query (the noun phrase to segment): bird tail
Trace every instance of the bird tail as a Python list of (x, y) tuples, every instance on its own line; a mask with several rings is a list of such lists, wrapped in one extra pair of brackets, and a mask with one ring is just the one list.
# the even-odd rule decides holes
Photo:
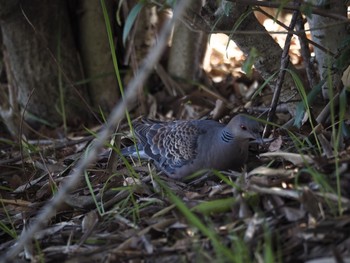
[[(123, 156), (130, 156), (138, 158), (137, 150), (135, 145), (133, 145), (121, 149), (120, 152)], [(107, 149), (105, 150), (99, 154), (99, 159), (108, 158), (113, 150), (111, 149)], [(138, 150), (140, 158), (145, 158), (145, 154), (143, 150), (140, 146), (138, 146)]]
[(122, 149), (121, 150), (121, 154), (125, 156), (135, 156), (133, 155), (137, 152), (136, 149), (135, 145), (131, 145), (131, 146), (126, 147)]
[(140, 145), (137, 145), (137, 150), (135, 145), (131, 145), (133, 146), (124, 147), (126, 148), (121, 149), (121, 154), (124, 156), (130, 156), (138, 158), (138, 157), (146, 159), (150, 158), (145, 154), (145, 153), (143, 149)]

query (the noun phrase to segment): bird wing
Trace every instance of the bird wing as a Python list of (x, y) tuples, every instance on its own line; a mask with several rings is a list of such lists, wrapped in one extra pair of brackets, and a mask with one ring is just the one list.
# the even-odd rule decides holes
[(197, 125), (197, 122), (191, 121), (160, 122), (146, 119), (144, 119), (134, 126), (136, 136), (141, 144), (142, 144), (145, 152), (151, 158), (164, 170), (170, 173), (175, 169), (183, 166), (195, 159), (197, 155), (198, 144), (198, 137), (206, 131)]

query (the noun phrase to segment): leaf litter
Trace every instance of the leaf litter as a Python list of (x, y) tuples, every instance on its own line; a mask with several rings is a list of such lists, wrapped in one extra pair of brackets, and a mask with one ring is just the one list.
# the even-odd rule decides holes
[[(263, 149), (254, 149), (246, 169), (241, 172), (228, 171), (220, 173), (208, 173), (200, 178), (196, 177), (184, 182), (174, 180), (159, 173), (147, 162), (127, 159), (128, 163), (114, 152), (115, 158), (108, 158), (104, 155), (82, 175), (80, 183), (58, 209), (56, 215), (34, 237), (34, 241), (18, 257), (36, 262), (43, 258), (46, 263), (60, 260), (66, 262), (192, 262), (210, 261), (217, 262), (261, 262), (269, 252), (275, 262), (348, 262), (350, 243), (350, 205), (349, 140), (342, 138), (342, 149), (335, 155), (335, 147), (328, 130), (320, 129), (317, 135), (321, 147), (317, 149), (311, 129), (307, 122), (293, 135), (299, 140), (294, 141), (282, 129)], [(84, 132), (76, 138), (71, 137), (64, 146), (54, 139), (48, 144), (36, 144), (36, 151), (27, 154), (22, 158), (18, 148), (1, 144), (0, 206), (0, 253), (6, 253), (41, 208), (55, 193), (74, 167), (78, 158), (82, 158), (92, 138)], [(208, 116), (226, 122), (234, 112), (245, 111), (256, 115), (269, 99), (268, 92), (264, 91), (253, 101), (244, 95), (260, 81), (253, 75), (253, 81), (240, 82), (244, 77), (232, 77), (232, 66), (227, 58), (221, 64), (215, 49), (212, 53), (215, 58), (208, 73), (219, 82), (214, 83), (214, 91), (209, 92), (204, 89), (185, 96), (177, 96), (169, 107), (168, 100), (163, 100), (175, 85), (169, 82), (166, 94), (149, 95), (151, 107), (150, 115), (162, 120), (178, 118), (190, 119)], [(121, 143), (131, 143), (122, 136)], [(120, 131), (129, 133), (125, 125)], [(162, 79), (168, 79), (162, 70)]]

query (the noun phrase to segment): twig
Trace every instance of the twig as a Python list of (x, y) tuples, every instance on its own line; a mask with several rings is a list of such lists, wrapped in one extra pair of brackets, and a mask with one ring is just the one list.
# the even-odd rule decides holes
[(339, 93), (336, 93), (333, 97), (322, 110), (319, 114), (316, 119), (317, 123), (320, 123), (325, 124), (326, 120), (330, 115), (331, 106), (332, 107), (337, 107), (339, 104)]
[[(195, 32), (201, 31), (207, 33), (218, 33), (231, 34), (233, 30), (216, 30), (207, 25), (207, 21), (209, 18), (204, 16), (202, 17), (196, 13), (195, 19), (191, 19), (185, 15), (181, 21), (183, 21), (189, 29)], [(257, 7), (253, 9), (262, 13), (269, 18), (273, 20), (286, 31), (274, 31), (268, 30), (267, 32), (272, 35), (281, 34), (285, 34), (292, 33), (299, 36), (301, 34), (315, 30), (319, 30), (332, 27), (337, 26), (344, 23), (343, 21), (331, 23), (310, 29), (305, 30), (289, 30), (289, 27), (285, 25), (281, 22), (270, 15), (260, 8)], [(266, 34), (266, 31), (250, 30), (235, 30), (235, 35), (239, 35)], [(306, 39), (310, 44), (321, 50), (334, 56), (335, 54), (324, 47), (318, 44), (310, 39)]]
[[(325, 47), (320, 45), (312, 40), (307, 38), (305, 33), (308, 31), (318, 30), (332, 26), (338, 25), (340, 23), (328, 24), (325, 26), (321, 26), (317, 28), (314, 28), (307, 30), (304, 29), (304, 26), (300, 27), (298, 27), (298, 21), (297, 24), (297, 30), (293, 30), (277, 19), (266, 12), (262, 9), (258, 7), (254, 9), (256, 10), (275, 22), (277, 24), (283, 28), (287, 32), (278, 32), (287, 34), (288, 33), (292, 33), (298, 36), (299, 38), (305, 36), (305, 42), (310, 44), (326, 53), (332, 55), (330, 56), (335, 56), (335, 55), (332, 51)], [(276, 34), (277, 32), (272, 31), (268, 31), (270, 35), (271, 34)], [(300, 16), (302, 20), (301, 12)], [(237, 34), (237, 32), (234, 33)]]
[[(345, 23), (350, 23), (350, 20), (345, 17), (338, 14), (329, 12), (329, 10), (313, 6), (310, 6), (309, 9), (312, 14), (315, 14), (339, 20)], [(247, 0), (229, 0), (227, 1), (234, 2), (243, 2), (244, 4), (251, 5), (267, 7), (274, 8), (280, 8), (281, 4), (278, 2), (267, 1)], [(289, 3), (282, 6), (283, 10), (290, 10), (297, 11), (301, 12), (301, 8), (299, 3)]]
[[(289, 62), (289, 56), (288, 54), (290, 46), (291, 41), (293, 34), (289, 33), (288, 34), (286, 38), (284, 48), (282, 53), (281, 62), (281, 66), (276, 85), (271, 104), (271, 108), (268, 113), (268, 117), (267, 121), (272, 122), (277, 108), (278, 102), (280, 95), (284, 78), (286, 72), (285, 69), (287, 69)], [(294, 11), (293, 14), (289, 27), (291, 31), (294, 27), (295, 27), (298, 15), (299, 15), (299, 11)], [(266, 125), (264, 131), (264, 138), (269, 132), (269, 127), (270, 126)]]
[(309, 83), (309, 87), (312, 88), (319, 82), (318, 78), (311, 61), (310, 48), (309, 50), (308, 41), (304, 30), (304, 26), (303, 19), (300, 12), (297, 18), (297, 20), (296, 29), (303, 33), (298, 34), (299, 41), (301, 46), (301, 54), (303, 58), (304, 64), (306, 70), (307, 78)]
[[(46, 152), (48, 151), (59, 150), (63, 148), (89, 141), (95, 138), (95, 136), (91, 135), (80, 139), (72, 140), (63, 139), (59, 140), (28, 140), (29, 145), (43, 146), (46, 148), (42, 149)], [(25, 157), (22, 153), (21, 155), (13, 157), (9, 159), (0, 160), (0, 166), (5, 165), (11, 164), (22, 160), (23, 164), (27, 157)]]
[(119, 102), (110, 115), (106, 126), (98, 135), (96, 140), (91, 147), (84, 158), (79, 161), (76, 168), (72, 173), (68, 180), (63, 185), (51, 201), (45, 205), (28, 229), (23, 231), (17, 243), (12, 247), (4, 257), (2, 257), (0, 262), (13, 262), (14, 259), (27, 243), (31, 241), (35, 233), (45, 226), (48, 221), (55, 213), (59, 205), (63, 202), (67, 195), (79, 181), (80, 177), (90, 164), (96, 160), (98, 152), (103, 146), (106, 140), (115, 129), (116, 125), (124, 116), (126, 108), (131, 101), (137, 94), (137, 88), (140, 87), (139, 83), (143, 83), (152, 70), (154, 66), (160, 58), (161, 54), (165, 47), (172, 28), (177, 17), (181, 15), (190, 1), (183, 0), (177, 1), (177, 5), (174, 9), (173, 18), (163, 27), (157, 43), (144, 60), (139, 71), (139, 74), (132, 79), (127, 87), (124, 99)]

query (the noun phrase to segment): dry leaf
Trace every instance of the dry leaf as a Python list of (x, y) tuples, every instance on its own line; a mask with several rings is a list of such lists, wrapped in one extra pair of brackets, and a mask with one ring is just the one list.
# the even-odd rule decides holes
[(267, 157), (272, 159), (273, 158), (279, 157), (296, 165), (304, 164), (306, 162), (310, 164), (314, 163), (313, 159), (310, 157), (306, 155), (302, 155), (294, 153), (290, 153), (281, 151), (276, 151), (278, 152), (269, 152), (260, 154), (260, 157)]
[(280, 137), (279, 135), (275, 140), (270, 143), (268, 150), (270, 152), (274, 152), (280, 150), (283, 142), (282, 139), (281, 135)]

